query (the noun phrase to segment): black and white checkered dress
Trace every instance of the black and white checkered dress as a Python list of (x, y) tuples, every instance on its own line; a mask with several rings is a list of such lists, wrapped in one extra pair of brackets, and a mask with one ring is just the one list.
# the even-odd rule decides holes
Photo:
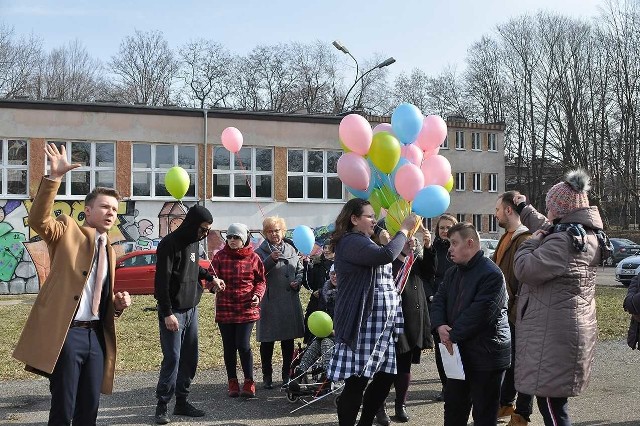
[(328, 377), (335, 381), (342, 380), (354, 375), (364, 376), (369, 378), (379, 371), (396, 374), (396, 363), (395, 342), (403, 330), (403, 319), (401, 307), (401, 300), (395, 288), (391, 264), (376, 267), (374, 280), (375, 284), (373, 305), (371, 313), (367, 319), (362, 322), (355, 353), (344, 343), (335, 344), (331, 361), (327, 370)]

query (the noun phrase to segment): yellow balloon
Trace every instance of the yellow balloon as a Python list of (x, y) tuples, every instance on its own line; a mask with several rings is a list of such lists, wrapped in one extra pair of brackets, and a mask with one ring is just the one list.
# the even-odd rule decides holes
[(400, 229), (401, 224), (404, 219), (408, 216), (411, 211), (411, 206), (409, 202), (403, 199), (397, 199), (389, 208), (387, 212), (387, 216), (385, 218), (385, 223), (387, 231), (389, 232), (391, 236), (395, 235)]
[(343, 140), (339, 140), (340, 145), (342, 149), (345, 153), (352, 152), (342, 141)]
[(445, 189), (449, 192), (451, 192), (454, 186), (454, 178), (452, 174), (449, 179), (445, 185), (444, 186)]
[(174, 166), (167, 171), (165, 178), (165, 186), (168, 192), (175, 198), (179, 200), (184, 197), (187, 192), (189, 188), (190, 183), (190, 179), (188, 174), (183, 168), (178, 166)]
[(373, 135), (372, 143), (368, 155), (374, 165), (383, 173), (387, 174), (391, 173), (399, 161), (401, 154), (401, 149), (399, 141), (390, 133), (382, 131)]

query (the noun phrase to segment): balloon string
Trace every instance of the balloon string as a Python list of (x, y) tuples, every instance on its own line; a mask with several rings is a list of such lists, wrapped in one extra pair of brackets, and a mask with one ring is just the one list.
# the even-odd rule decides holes
[[(249, 188), (250, 190), (250, 195), (252, 195), (253, 191), (253, 189), (250, 182), (250, 176), (249, 174), (245, 174), (245, 182)], [(237, 157), (240, 167), (240, 169), (244, 171), (248, 171), (247, 170), (244, 165), (241, 158), (239, 156)], [(263, 218), (265, 218), (266, 217), (264, 212), (260, 204), (256, 199), (255, 202), (259, 209)]]

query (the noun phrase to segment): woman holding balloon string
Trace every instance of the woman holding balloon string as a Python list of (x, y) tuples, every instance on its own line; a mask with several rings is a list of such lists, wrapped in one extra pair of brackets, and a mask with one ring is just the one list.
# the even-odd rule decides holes
[(302, 260), (292, 245), (285, 241), (286, 224), (283, 218), (274, 216), (263, 219), (263, 232), (265, 239), (256, 251), (264, 263), (267, 283), (265, 295), (261, 301), (261, 316), (257, 323), (257, 339), (260, 344), (260, 349), (264, 388), (269, 389), (273, 387), (273, 371), (272, 360), (275, 341), (280, 341), (282, 353), (282, 379), (285, 384), (288, 380), (294, 349), (294, 339), (304, 337), (304, 317), (299, 292), (302, 279), (303, 267)]
[(338, 278), (334, 320), (335, 344), (334, 351), (327, 373), (328, 378), (335, 381), (344, 380), (345, 386), (339, 399), (337, 411), (340, 425), (354, 425), (361, 405), (363, 410), (358, 425), (371, 425), (378, 409), (383, 402), (393, 382), (396, 371), (395, 340), (402, 331), (402, 316), (400, 298), (395, 287), (391, 263), (401, 252), (410, 234), (419, 222), (416, 215), (410, 214), (403, 221), (398, 232), (386, 246), (380, 247), (371, 240), (376, 224), (374, 211), (369, 202), (355, 197), (347, 202), (336, 219), (334, 232), (330, 242), (335, 254), (335, 268)]

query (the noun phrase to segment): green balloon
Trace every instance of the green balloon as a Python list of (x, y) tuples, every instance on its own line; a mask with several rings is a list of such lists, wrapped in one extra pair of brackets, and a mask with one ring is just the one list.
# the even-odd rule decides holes
[(368, 200), (374, 210), (376, 217), (379, 217), (381, 208), (382, 208), (382, 202), (380, 198), (379, 191), (378, 189), (374, 189), (371, 194)]
[(167, 171), (165, 178), (165, 186), (168, 192), (175, 198), (179, 200), (182, 199), (187, 192), (189, 188), (190, 184), (190, 179), (188, 174), (183, 168), (178, 166), (174, 166)]
[(333, 329), (333, 323), (331, 318), (326, 312), (322, 311), (315, 311), (309, 316), (307, 324), (308, 324), (309, 331), (319, 338), (324, 338), (328, 336), (332, 333)]
[(375, 195), (379, 201), (380, 205), (387, 210), (394, 202), (400, 198), (395, 191), (386, 185), (385, 185), (380, 188), (377, 188), (373, 190), (369, 200), (371, 203), (371, 198)]
[(373, 135), (372, 143), (368, 155), (374, 165), (383, 173), (388, 174), (392, 172), (400, 159), (401, 153), (401, 147), (399, 142), (391, 133), (382, 131)]
[(402, 222), (408, 215), (411, 211), (411, 206), (409, 202), (403, 199), (399, 199), (389, 207), (385, 221), (386, 228), (391, 236), (395, 235), (400, 229)]

